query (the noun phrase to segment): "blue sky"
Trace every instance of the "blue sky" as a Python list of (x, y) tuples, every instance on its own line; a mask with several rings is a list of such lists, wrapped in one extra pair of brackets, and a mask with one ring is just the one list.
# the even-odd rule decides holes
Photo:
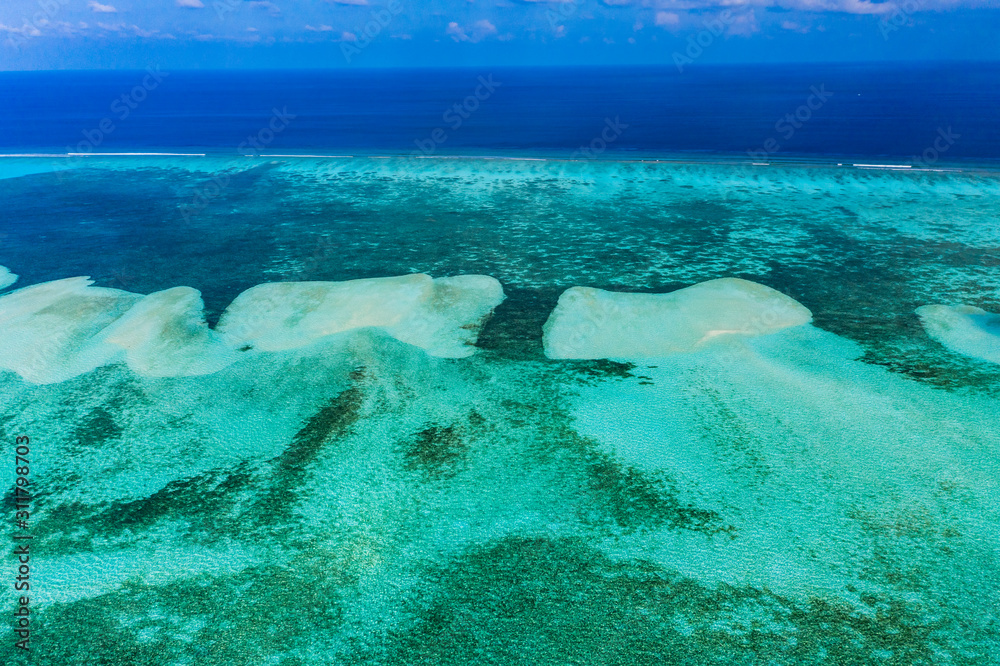
[(0, 7), (0, 69), (139, 69), (152, 65), (175, 68), (346, 67), (572, 64), (670, 64), (696, 53), (698, 62), (740, 62), (850, 60), (1000, 59), (1000, 0), (585, 0), (101, 0), (4, 0)]

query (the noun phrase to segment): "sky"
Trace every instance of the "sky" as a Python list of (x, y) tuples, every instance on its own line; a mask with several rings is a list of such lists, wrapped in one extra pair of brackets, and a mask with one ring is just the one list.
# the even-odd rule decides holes
[(657, 64), (685, 66), (690, 63), (922, 60), (1000, 60), (1000, 0), (603, 0), (3, 0), (0, 6), (0, 70), (192, 68), (212, 69), (239, 68), (429, 67), (494, 65)]

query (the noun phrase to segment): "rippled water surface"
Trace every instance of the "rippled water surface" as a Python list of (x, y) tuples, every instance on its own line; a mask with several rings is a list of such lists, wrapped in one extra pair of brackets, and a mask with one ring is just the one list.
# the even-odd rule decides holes
[[(507, 295), (483, 327), (473, 356), (443, 359), (371, 327), (330, 335), (298, 348), (247, 354), (218, 371), (190, 377), (151, 377), (116, 361), (59, 382), (39, 384), (0, 370), (0, 437), (11, 450), (15, 434), (32, 437), (34, 662), (38, 664), (992, 664), (1000, 657), (1000, 366), (927, 334), (914, 310), (925, 305), (965, 305), (1000, 313), (1000, 182), (994, 173), (680, 163), (492, 160), (125, 157), (0, 159), (0, 263), (20, 278), (3, 292), (71, 276), (91, 276), (96, 285), (143, 295), (182, 285), (200, 290), (211, 326), (240, 293), (263, 282), (348, 280), (411, 274), (493, 276)], [(543, 354), (542, 327), (564, 289), (578, 285), (622, 292), (668, 292), (720, 277), (743, 278), (778, 290), (811, 310), (812, 323), (654, 359), (550, 360)], [(995, 326), (980, 324), (979, 348), (1000, 345)], [(0, 468), (5, 488), (14, 484), (13, 463)], [(0, 339), (3, 368), (18, 361)]]

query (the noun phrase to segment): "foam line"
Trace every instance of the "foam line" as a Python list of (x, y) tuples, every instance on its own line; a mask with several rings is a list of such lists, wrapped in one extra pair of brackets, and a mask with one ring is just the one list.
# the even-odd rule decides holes
[(171, 153), (149, 152), (136, 152), (114, 153), (76, 153), (70, 152), (65, 155), (72, 157), (114, 157), (137, 156), (190, 156), (205, 157), (206, 153)]

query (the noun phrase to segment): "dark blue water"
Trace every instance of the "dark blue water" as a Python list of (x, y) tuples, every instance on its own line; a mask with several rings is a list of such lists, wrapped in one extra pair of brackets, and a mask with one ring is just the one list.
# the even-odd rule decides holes
[[(153, 150), (189, 150), (234, 153), (319, 152), (461, 154), (534, 154), (568, 158), (584, 146), (592, 150), (576, 156), (622, 157), (691, 152), (777, 158), (842, 156), (911, 158), (926, 153), (933, 162), (1000, 159), (1000, 64), (947, 63), (943, 64), (691, 66), (681, 73), (672, 68), (511, 69), (165, 72), (160, 82), (143, 72), (0, 72), (0, 147), (5, 153), (38, 150), (61, 152)], [(483, 87), (479, 77), (499, 85)], [(273, 119), (275, 109), (288, 116)]]

